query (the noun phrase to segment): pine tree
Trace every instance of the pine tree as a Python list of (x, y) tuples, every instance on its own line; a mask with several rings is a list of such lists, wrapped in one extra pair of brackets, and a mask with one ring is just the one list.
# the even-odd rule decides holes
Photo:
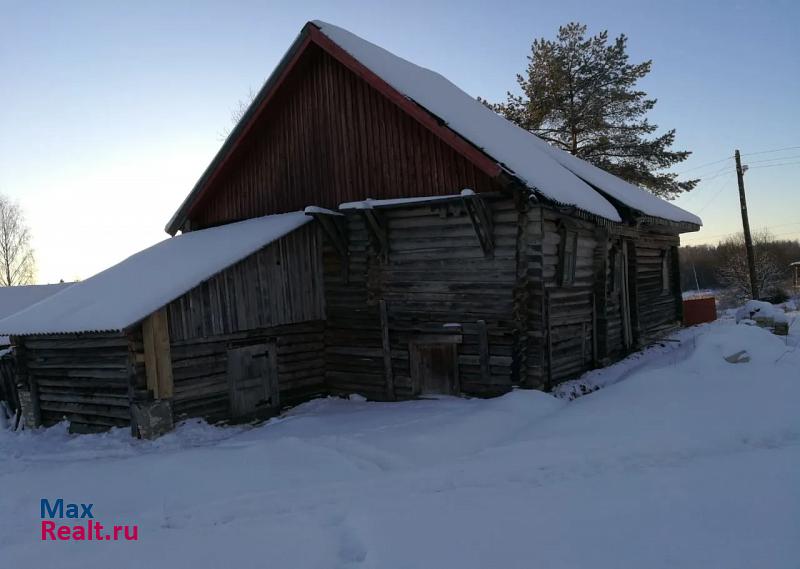
[(687, 159), (691, 152), (671, 150), (675, 137), (675, 130), (651, 137), (658, 127), (648, 121), (646, 115), (657, 103), (644, 92), (636, 89), (637, 82), (651, 71), (652, 60), (630, 65), (626, 48), (627, 38), (622, 34), (609, 44), (607, 30), (586, 39), (586, 26), (577, 22), (560, 27), (556, 41), (540, 38), (533, 42), (525, 77), (518, 74), (517, 79), (522, 95), (508, 93), (506, 102), (493, 105), (483, 101), (503, 116), (551, 143), (661, 197), (671, 199), (695, 186), (699, 180), (679, 181), (677, 175), (664, 170)]

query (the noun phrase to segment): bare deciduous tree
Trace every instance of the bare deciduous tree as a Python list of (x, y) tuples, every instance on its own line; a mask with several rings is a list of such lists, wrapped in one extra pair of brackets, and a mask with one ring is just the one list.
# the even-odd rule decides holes
[(31, 233), (25, 219), (23, 211), (19, 205), (6, 196), (0, 195), (0, 286), (10, 286), (32, 284), (35, 278), (35, 261), (34, 254), (31, 244)]
[[(257, 94), (252, 88), (248, 88), (248, 93), (245, 99), (240, 99), (237, 103), (236, 107), (231, 111), (231, 122), (234, 128), (238, 124), (243, 117), (254, 100)], [(232, 131), (232, 128), (227, 128), (220, 132), (219, 137), (221, 141), (225, 141)]]
[[(719, 255), (718, 276), (720, 282), (731, 289), (739, 297), (752, 298), (751, 286), (743, 234), (739, 234), (720, 243), (717, 249)], [(753, 235), (757, 283), (762, 296), (769, 297), (778, 289), (782, 279), (782, 270), (768, 246), (773, 240), (772, 235), (766, 230)]]

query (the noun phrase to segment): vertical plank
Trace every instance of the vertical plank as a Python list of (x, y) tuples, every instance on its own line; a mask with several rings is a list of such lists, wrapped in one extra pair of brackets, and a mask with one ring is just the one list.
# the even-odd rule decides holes
[(130, 416), (130, 428), (131, 436), (135, 438), (139, 437), (139, 428), (134, 413), (135, 393), (137, 381), (136, 372), (136, 354), (134, 346), (134, 339), (132, 333), (126, 335), (128, 349), (126, 362), (127, 378), (127, 394)]
[(143, 322), (142, 327), (147, 388), (153, 393), (155, 399), (172, 398), (174, 390), (167, 313), (165, 308), (161, 308), (146, 318)]
[(487, 326), (485, 320), (478, 320), (478, 334), (479, 356), (481, 379), (486, 385), (490, 384), (491, 377), (490, 372), (490, 355)]
[(548, 388), (552, 386), (553, 378), (552, 367), (552, 335), (551, 318), (552, 304), (549, 292), (545, 292), (546, 318), (546, 349), (547, 371), (547, 379), (548, 377), (547, 386)]
[(382, 346), (384, 366), (386, 395), (389, 400), (395, 400), (396, 396), (395, 391), (393, 370), (392, 367), (391, 348), (389, 332), (388, 312), (385, 300), (382, 299), (379, 301), (380, 311)]
[(142, 322), (142, 329), (147, 389), (152, 393), (154, 398), (159, 398), (158, 371), (158, 365), (156, 359), (155, 330), (154, 331), (153, 313)]
[(173, 397), (174, 390), (173, 385), (173, 378), (170, 347), (170, 342), (167, 313), (165, 308), (162, 308), (152, 315), (155, 319), (154, 324), (154, 329), (155, 335), (154, 340), (155, 354), (158, 377), (158, 382), (159, 398), (165, 399)]

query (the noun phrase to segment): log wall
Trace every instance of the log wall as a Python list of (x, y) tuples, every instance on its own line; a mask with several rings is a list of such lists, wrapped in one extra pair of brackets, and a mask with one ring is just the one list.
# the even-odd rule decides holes
[[(595, 283), (599, 242), (595, 224), (559, 213), (551, 208), (537, 206), (528, 213), (528, 244), (525, 249), (528, 259), (528, 274), (530, 292), (528, 296), (528, 348), (527, 385), (536, 388), (547, 388), (575, 376), (592, 367), (596, 358), (596, 348), (594, 336), (595, 310)], [(566, 229), (577, 234), (574, 282), (562, 285), (559, 279), (559, 249), (562, 239), (558, 224), (565, 224)]]
[(318, 320), (211, 337), (175, 341), (171, 343), (174, 385), (173, 413), (176, 420), (192, 417), (202, 417), (212, 422), (229, 418), (229, 402), (228, 381), (226, 371), (229, 348), (261, 343), (274, 342), (277, 347), (278, 380), (282, 405), (293, 405), (324, 392), (324, 322)]
[(66, 418), (75, 425), (76, 430), (130, 425), (130, 403), (136, 389), (142, 389), (146, 383), (143, 359), (135, 357), (135, 351), (142, 346), (123, 333), (104, 334), (70, 334), (29, 336), (17, 338), (17, 367), (25, 371), (32, 393), (38, 393), (42, 424), (50, 426)]
[[(638, 345), (643, 345), (655, 338), (679, 326), (681, 318), (682, 301), (680, 295), (679, 272), (677, 261), (679, 239), (677, 235), (660, 234), (643, 230), (635, 241), (635, 258), (631, 260), (635, 264), (636, 325)], [(668, 264), (668, 275), (669, 287), (665, 290), (663, 286), (662, 269), (662, 256), (669, 251)]]
[[(375, 210), (386, 231), (387, 251), (383, 253), (362, 212), (350, 211), (347, 215), (349, 254), (343, 267), (342, 260), (331, 246), (326, 247), (325, 262), (326, 296), (328, 327), (326, 333), (326, 377), (329, 387), (336, 392), (358, 392), (377, 399), (391, 398), (386, 391), (386, 375), (381, 329), (380, 300), (385, 301), (395, 395), (400, 398), (413, 396), (409, 359), (409, 342), (419, 335), (461, 335), (462, 342), (459, 347), (459, 373), (462, 392), (489, 396), (507, 391), (515, 382), (515, 351), (519, 330), (513, 311), (517, 256), (516, 245), (518, 214), (512, 198), (486, 199), (492, 220), (494, 249), (490, 256), (484, 253), (466, 209), (460, 201)], [(488, 373), (482, 377), (480, 360), (480, 320), (485, 321), (488, 338)]]

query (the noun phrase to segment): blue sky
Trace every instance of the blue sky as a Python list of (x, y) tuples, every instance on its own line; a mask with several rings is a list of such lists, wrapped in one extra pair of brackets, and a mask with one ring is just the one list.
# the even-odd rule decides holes
[(340, 25), (412, 61), (440, 72), (471, 94), (498, 101), (515, 85), (514, 76), (524, 68), (532, 39), (555, 34), (559, 25), (572, 21), (585, 22), (593, 33), (607, 28), (612, 35), (627, 33), (632, 60), (654, 59), (653, 72), (640, 85), (659, 101), (650, 118), (663, 128), (677, 128), (677, 147), (694, 151), (693, 157), (675, 170), (706, 178), (692, 194), (676, 202), (704, 217), (704, 230), (684, 237), (690, 243), (714, 241), (740, 228), (736, 183), (731, 160), (704, 165), (730, 156), (738, 146), (752, 168), (746, 175), (752, 227), (769, 227), (781, 238), (800, 238), (800, 52), (796, 39), (800, 10), (796, 2), (574, 2), (570, 1), (448, 2), (422, 1), (390, 2), (49, 2), (0, 0), (0, 189), (23, 205), (35, 236), (40, 282), (86, 277), (165, 237), (163, 226), (217, 150), (235, 104), (264, 81), (307, 19), (321, 19)]

